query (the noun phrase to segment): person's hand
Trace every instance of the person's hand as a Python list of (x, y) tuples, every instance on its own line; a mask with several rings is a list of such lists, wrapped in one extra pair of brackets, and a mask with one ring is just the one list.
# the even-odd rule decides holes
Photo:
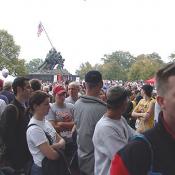
[(150, 113), (148, 112), (146, 112), (144, 116), (144, 121), (148, 121), (148, 120), (150, 117)]
[(61, 132), (64, 131), (63, 127), (62, 126), (62, 122), (57, 122), (56, 126), (56, 130), (57, 132)]
[(141, 108), (140, 113), (144, 113), (144, 110), (142, 109)]

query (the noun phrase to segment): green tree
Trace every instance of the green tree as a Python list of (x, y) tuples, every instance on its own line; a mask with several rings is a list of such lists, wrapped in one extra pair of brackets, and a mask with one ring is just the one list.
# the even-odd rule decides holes
[(170, 62), (175, 62), (175, 53), (171, 53), (170, 57), (169, 55)]
[(124, 74), (122, 76), (122, 71), (119, 65), (115, 63), (113, 65), (112, 62), (108, 63), (106, 63), (102, 65), (102, 72), (101, 70), (103, 77), (103, 79), (111, 80), (124, 79), (125, 79), (125, 76), (123, 76)]
[(82, 63), (80, 66), (79, 70), (76, 70), (76, 74), (81, 77), (80, 78), (80, 79), (84, 79), (85, 74), (89, 71), (94, 69), (93, 68), (91, 64), (88, 62), (84, 62), (86, 63)]
[(101, 72), (102, 70), (102, 65), (100, 64), (95, 64), (92, 68), (94, 69), (92, 70), (97, 70)]
[(154, 76), (157, 70), (163, 66), (164, 64), (164, 62), (162, 61), (160, 56), (156, 53), (154, 53), (145, 55), (144, 54), (137, 56), (136, 61), (136, 62), (132, 64), (131, 68), (129, 70), (128, 75), (128, 79), (131, 80), (145, 80)]
[(31, 60), (27, 63), (26, 64), (26, 68), (28, 73), (34, 73), (38, 71), (38, 67), (42, 64), (43, 64), (44, 61), (42, 59), (38, 58), (35, 58)]
[(129, 52), (117, 51), (115, 52), (114, 52), (110, 55), (104, 55), (104, 59), (103, 57), (102, 60), (104, 63), (102, 67), (102, 73), (104, 77), (104, 79), (106, 79), (113, 80), (111, 79), (126, 80), (127, 78), (127, 73), (131, 65), (135, 62), (135, 59)]
[(10, 65), (8, 69), (8, 66), (7, 68), (9, 71), (10, 72), (14, 75), (18, 76), (22, 76), (26, 75), (27, 71), (25, 65), (25, 60), (23, 59), (14, 59)]
[(23, 59), (18, 59), (18, 58), (20, 51), (20, 47), (17, 45), (15, 43), (12, 35), (8, 34), (8, 32), (4, 30), (0, 30), (0, 69), (7, 68), (9, 70), (10, 74), (17, 75), (24, 75), (26, 73), (25, 64), (25, 60)]

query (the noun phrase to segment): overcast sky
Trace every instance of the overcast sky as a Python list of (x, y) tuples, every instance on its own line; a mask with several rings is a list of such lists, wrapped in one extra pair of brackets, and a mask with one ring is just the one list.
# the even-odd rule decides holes
[(135, 56), (144, 53), (146, 54), (154, 52), (159, 53), (163, 60), (167, 61), (168, 56), (175, 51), (175, 0), (0, 0), (0, 4), (1, 8), (0, 13), (0, 29), (6, 29), (12, 36), (13, 34), (16, 44), (21, 46), (20, 58), (23, 58), (28, 61), (34, 58), (42, 58), (44, 59), (51, 47), (44, 32), (40, 37), (37, 37), (37, 28), (40, 21), (42, 22), (49, 35), (52, 42), (57, 51), (60, 51), (65, 61), (65, 68), (74, 74), (76, 69), (78, 69), (81, 63), (88, 61), (93, 65), (99, 63), (104, 54), (111, 54), (112, 52), (117, 50), (128, 51)]

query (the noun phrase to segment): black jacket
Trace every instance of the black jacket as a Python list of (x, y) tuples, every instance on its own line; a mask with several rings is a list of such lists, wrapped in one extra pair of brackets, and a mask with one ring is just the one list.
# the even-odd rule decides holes
[[(159, 121), (155, 127), (145, 132), (144, 135), (147, 138), (151, 144), (153, 152), (153, 162), (152, 166), (153, 168), (153, 172), (158, 172), (163, 174), (161, 175), (175, 175), (175, 137), (171, 135), (168, 131), (165, 126), (165, 123), (162, 114), (160, 112)], [(111, 175), (118, 174), (120, 175), (121, 170), (125, 167), (125, 175), (146, 175), (149, 170), (150, 170), (151, 164), (151, 150), (147, 143), (141, 140), (133, 140), (121, 150), (119, 152), (115, 157), (112, 163), (111, 170), (115, 173), (111, 173)]]
[[(25, 165), (31, 157), (30, 153), (28, 149), (26, 138), (26, 131), (29, 120), (29, 118), (25, 111), (25, 108), (21, 105), (23, 104), (19, 103), (15, 98), (14, 101), (11, 103), (14, 105), (8, 105), (4, 111), (1, 117), (1, 125), (4, 125), (4, 131), (3, 138), (7, 149), (6, 152), (5, 158), (8, 163), (15, 169), (19, 169), (24, 168)], [(15, 107), (16, 105), (16, 109)]]

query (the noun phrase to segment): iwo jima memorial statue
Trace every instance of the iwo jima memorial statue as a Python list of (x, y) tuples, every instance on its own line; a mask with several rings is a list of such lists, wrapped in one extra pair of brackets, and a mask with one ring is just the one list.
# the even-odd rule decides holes
[(63, 81), (67, 80), (71, 81), (75, 81), (76, 77), (75, 75), (72, 75), (65, 70), (63, 69), (64, 65), (64, 63), (65, 59), (63, 59), (60, 52), (57, 52), (55, 48), (52, 48), (46, 56), (45, 60), (38, 68), (38, 72), (32, 73), (27, 76), (30, 78), (36, 78), (42, 80), (44, 82), (49, 82), (60, 81), (64, 80)]
[(43, 30), (51, 46), (51, 50), (49, 52), (46, 56), (45, 61), (44, 60), (43, 64), (39, 65), (38, 70), (37, 72), (27, 75), (27, 77), (32, 78), (36, 78), (42, 80), (43, 82), (47, 82), (47, 81), (51, 82), (58, 81), (64, 81), (68, 80), (70, 81), (74, 81), (76, 80), (76, 76), (69, 73), (64, 68), (63, 70), (64, 64), (65, 59), (63, 59), (60, 53), (61, 52), (57, 52), (50, 39), (47, 32), (46, 31), (42, 23), (40, 22), (38, 26), (38, 31), (37, 33), (38, 37), (40, 36)]

